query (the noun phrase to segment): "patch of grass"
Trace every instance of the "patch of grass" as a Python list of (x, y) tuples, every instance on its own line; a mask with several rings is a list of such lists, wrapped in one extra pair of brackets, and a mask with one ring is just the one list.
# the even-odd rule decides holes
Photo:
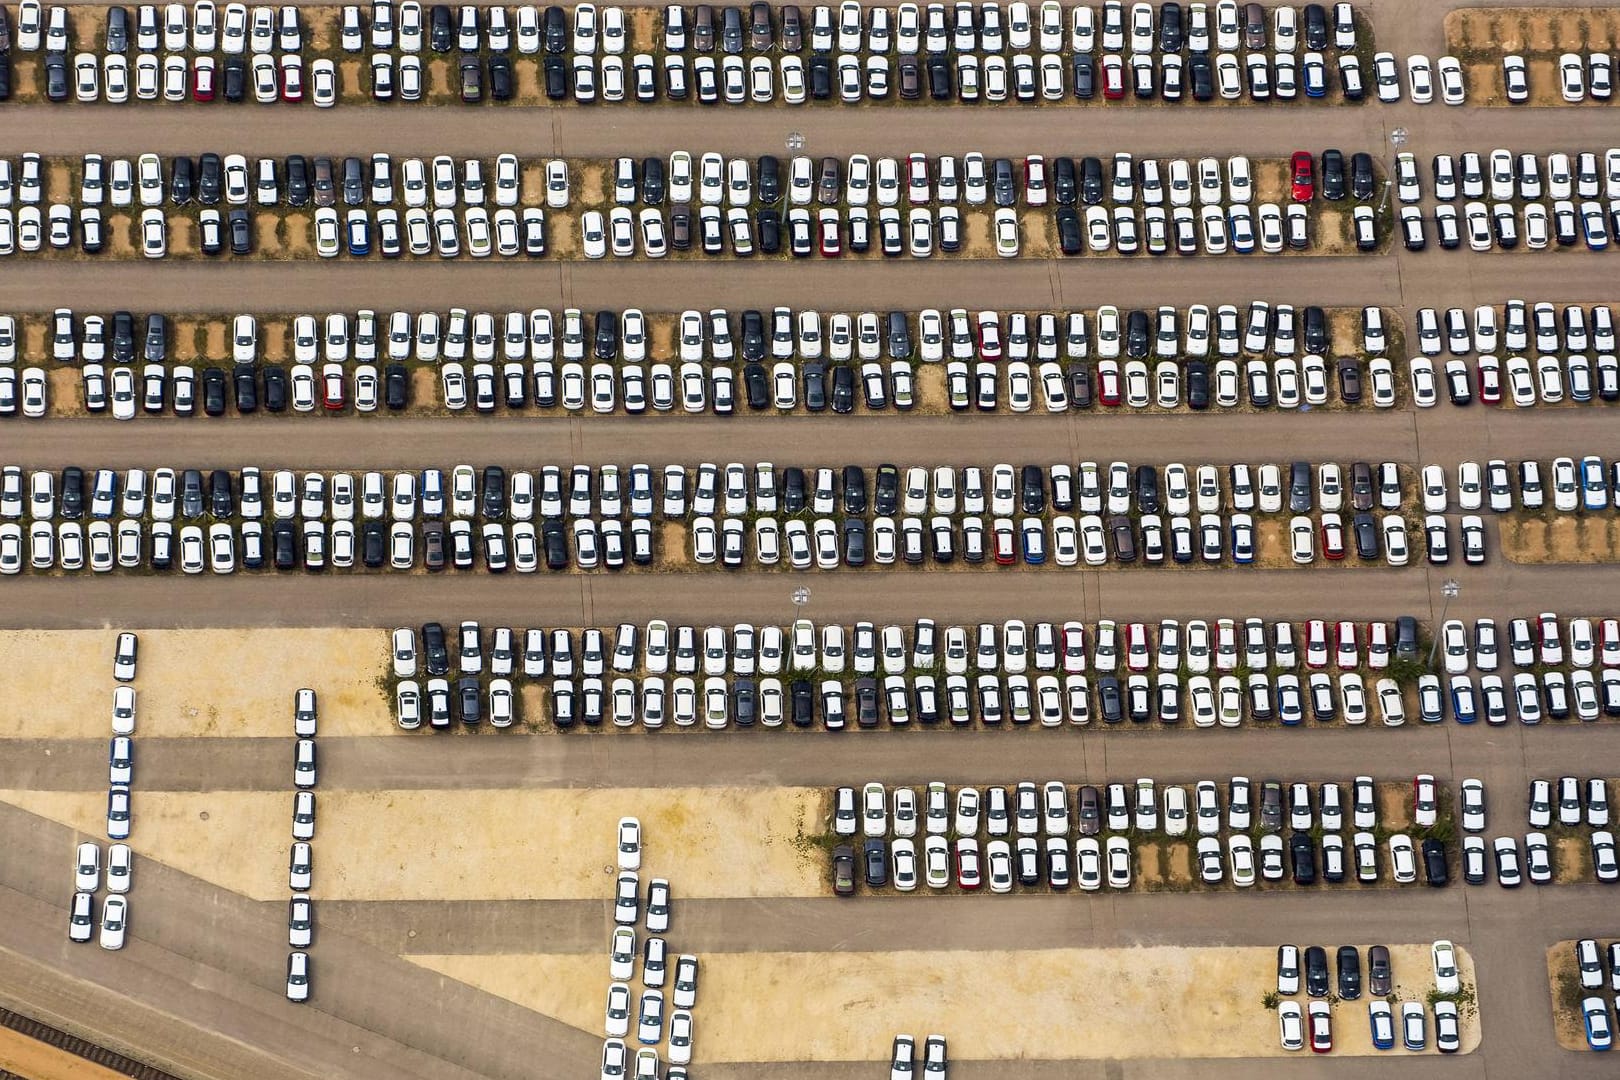
[(1281, 1001), (1281, 995), (1275, 990), (1269, 990), (1262, 995), (1260, 1000), (1263, 1008), (1272, 1011), (1276, 1011)]

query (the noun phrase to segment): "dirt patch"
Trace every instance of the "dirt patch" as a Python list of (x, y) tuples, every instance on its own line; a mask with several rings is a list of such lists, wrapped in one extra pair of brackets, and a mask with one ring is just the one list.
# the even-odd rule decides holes
[[(952, 1056), (972, 1060), (1014, 1060), (1035, 1053), (1030, 1032), (1040, 1032), (1039, 1057), (1063, 1060), (1287, 1056), (1278, 1044), (1275, 1017), (1259, 1000), (1275, 976), (1273, 948), (1137, 948), (978, 952), (746, 953), (704, 954), (702, 999), (695, 1045), (702, 1060), (720, 1062), (785, 1061), (872, 1061), (884, 1059), (895, 1031), (935, 1031), (946, 1016)], [(599, 956), (412, 956), (410, 960), (587, 1031), (598, 1031), (606, 976)], [(1335, 1054), (1373, 1054), (1363, 1010), (1347, 1005), (1336, 1010)], [(1395, 946), (1397, 969), (1426, 965), (1427, 946)], [(1478, 1025), (1464, 1020), (1464, 1053), (1478, 1046)], [(986, 983), (984, 971), (1020, 971), (1016, 981)], [(821, 1023), (782, 1024), (782, 1016), (815, 1016)], [(1024, 1022), (1005, 1022), (1013, 1010)]]
[[(1608, 1001), (1610, 995), (1607, 989), (1588, 991), (1581, 988), (1575, 953), (1576, 942), (1573, 938), (1557, 941), (1547, 949), (1546, 958), (1550, 999), (1557, 1042), (1566, 1050), (1591, 1052), (1585, 1036), (1584, 1021), (1580, 1012), (1580, 1003), (1585, 996), (1594, 995)], [(1598, 939), (1599, 950), (1606, 955), (1609, 939)]]
[[(819, 896), (826, 892), (825, 854), (799, 836), (820, 831), (825, 798), (813, 789), (603, 789), (603, 790), (321, 792), (318, 796), (318, 841), (333, 858), (317, 868), (321, 896), (344, 900), (449, 899), (595, 899), (611, 894), (613, 823), (623, 815), (638, 816), (644, 825), (648, 863), (676, 883), (678, 896)], [(134, 837), (143, 855), (260, 900), (285, 897), (286, 846), (290, 841), (291, 792), (137, 792), (134, 797)], [(105, 832), (104, 792), (0, 792), (0, 799), (96, 836)], [(513, 829), (516, 821), (547, 823), (545, 829)]]
[(122, 1074), (9, 1029), (0, 1029), (0, 1070), (33, 1080), (121, 1080)]
[(1508, 106), (1500, 60), (1506, 54), (1524, 55), (1527, 63), (1530, 98), (1525, 106), (1600, 107), (1607, 103), (1589, 100), (1575, 106), (1563, 101), (1556, 60), (1560, 53), (1613, 52), (1615, 40), (1620, 39), (1620, 13), (1613, 8), (1504, 7), (1455, 10), (1445, 15), (1444, 26), (1449, 53), (1457, 56), (1466, 67), (1470, 105)]
[[(318, 691), (321, 733), (339, 735), (377, 734), (396, 729), (379, 677), (388, 665), (389, 635), (379, 630), (283, 629), (270, 633), (242, 630), (142, 630), (137, 691), (137, 733), (159, 737), (214, 735), (238, 737), (290, 736), (292, 701), (296, 689), (307, 685)], [(111, 662), (117, 631), (20, 631), (0, 633), (0, 696), (17, 706), (0, 714), (0, 737), (90, 738), (110, 735)], [(198, 677), (198, 657), (204, 657), (232, 678), (208, 681)]]
[(1581, 883), (1594, 879), (1590, 857), (1590, 841), (1583, 836), (1566, 836), (1553, 840), (1552, 858), (1555, 882), (1559, 884), (1572, 884)]
[(1558, 564), (1599, 564), (1620, 562), (1620, 522), (1613, 515), (1537, 514), (1519, 512), (1497, 517), (1499, 542), (1503, 556), (1513, 563), (1535, 565)]

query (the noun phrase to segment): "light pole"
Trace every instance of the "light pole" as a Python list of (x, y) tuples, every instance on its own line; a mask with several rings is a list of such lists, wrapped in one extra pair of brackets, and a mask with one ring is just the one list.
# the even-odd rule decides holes
[[(1388, 132), (1388, 139), (1393, 148), (1398, 152), (1406, 143), (1408, 139), (1408, 130), (1403, 127), (1397, 127)], [(1381, 215), (1387, 207), (1392, 180), (1386, 179), (1384, 183), (1383, 191), (1378, 211)]]
[(805, 136), (799, 132), (795, 131), (787, 134), (785, 142), (786, 148), (790, 151), (795, 151), (802, 150), (806, 144)]
[(809, 603), (811, 596), (809, 588), (800, 586), (791, 593), (791, 600), (795, 608), (795, 620), (802, 615), (802, 611)]
[(1442, 584), (1441, 588), (1443, 603), (1438, 626), (1434, 635), (1428, 660), (1428, 667), (1432, 670), (1434, 665), (1442, 631), (1451, 600), (1455, 599), (1460, 593), (1460, 584), (1454, 579), (1447, 578)]

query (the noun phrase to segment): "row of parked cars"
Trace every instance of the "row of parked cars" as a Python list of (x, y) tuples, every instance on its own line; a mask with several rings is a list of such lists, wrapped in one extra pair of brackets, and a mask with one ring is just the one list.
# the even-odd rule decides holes
[[(1331, 462), (1224, 466), (1083, 461), (1073, 465), (915, 466), (776, 467), (770, 462), (684, 465), (548, 465), (529, 470), (465, 465), (390, 473), (298, 472), (287, 469), (88, 470), (70, 465), (59, 472), (0, 466), (0, 519), (67, 520), (151, 519), (158, 522), (236, 519), (368, 520), (477, 519), (487, 522), (574, 518), (660, 518), (665, 521), (758, 515), (874, 517), (1047, 516), (1049, 512), (1089, 515), (1296, 514), (1402, 510), (1408, 503), (1409, 474), (1395, 463), (1341, 465)], [(1441, 514), (1450, 505), (1446, 472), (1431, 464), (1422, 469), (1418, 489), (1424, 513)], [(1497, 476), (1464, 462), (1456, 501), (1465, 509), (1479, 509)], [(1557, 510), (1573, 510), (1560, 492)], [(1560, 485), (1566, 470), (1554, 469)]]
[(1393, 623), (1268, 622), (1258, 619), (1146, 623), (1103, 619), (1094, 624), (1011, 621), (960, 627), (919, 618), (912, 628), (861, 621), (849, 628), (799, 619), (787, 628), (774, 625), (696, 626), (653, 619), (643, 627), (626, 622), (613, 629), (483, 628), (475, 621), (461, 621), (453, 636), (438, 622), (396, 629), (392, 638), (392, 668), (396, 678), (485, 673), (501, 676), (532, 679), (619, 674), (745, 676), (789, 673), (879, 675), (1055, 674), (1296, 672), (1300, 669), (1383, 672), (1393, 660), (1417, 660), (1420, 634), (1415, 620), (1404, 615)]
[[(655, 1047), (666, 1038), (665, 988), (669, 978), (667, 934), (670, 920), (670, 887), (668, 879), (652, 878), (646, 891), (645, 928), (649, 934), (642, 948), (642, 985), (639, 1007), (629, 983), (635, 973), (637, 953), (635, 926), (642, 914), (640, 879), (643, 851), (643, 831), (637, 817), (620, 818), (615, 833), (617, 872), (614, 891), (614, 926), (609, 951), (610, 983), (605, 1011), (605, 1038), (602, 1054), (602, 1076), (618, 1079), (626, 1076), (632, 1058), (627, 1045), (634, 1016), (637, 1044), (635, 1067), (639, 1070), (650, 1068), (656, 1077), (660, 1063)], [(695, 1006), (699, 966), (697, 956), (683, 953), (676, 961), (670, 998), (676, 1010), (668, 1015), (666, 1055), (673, 1068), (662, 1076), (685, 1080), (684, 1066), (690, 1063), (694, 1030), (692, 1010)]]
[[(507, 477), (505, 469), (458, 466), (450, 472), (450, 516), (445, 522), (443, 473), (425, 478), (420, 505), (414, 475), (344, 474), (326, 475), (279, 470), (267, 478), (258, 470), (156, 470), (148, 493), (144, 472), (123, 488), (113, 470), (64, 469), (60, 504), (53, 474), (6, 467), (1, 494), (7, 517), (21, 518), (27, 501), (32, 566), (45, 569), (53, 562), (53, 517), (65, 569), (79, 569), (87, 542), (93, 570), (140, 565), (147, 545), (161, 564), (171, 557), (177, 519), (182, 568), (200, 573), (205, 530), (215, 572), (233, 571), (238, 534), (249, 569), (265, 565), (267, 533), (282, 569), (284, 544), (295, 554), (300, 519), (307, 555), (332, 555), (335, 565), (412, 567), (419, 504), (429, 569), (442, 568), (447, 546), (456, 566), (469, 568), (480, 542), (487, 569), (532, 571), (543, 553), (550, 569), (566, 568), (569, 533), (580, 568), (621, 565), (627, 543), (638, 566), (653, 559), (654, 475), (650, 467), (632, 466), (628, 488), (616, 466), (604, 470), (599, 520), (592, 512), (593, 471), (577, 466), (567, 493), (572, 526), (563, 520), (563, 475), (559, 466)], [(980, 471), (964, 470), (963, 514), (902, 515), (898, 468), (881, 467), (870, 502), (863, 469), (814, 469), (814, 481), (794, 466), (772, 487), (754, 490), (752, 525), (741, 516), (749, 511), (750, 484), (720, 489), (718, 467), (700, 467), (689, 490), (682, 467), (665, 469), (663, 502), (686, 517), (689, 491), (691, 557), (700, 565), (740, 566), (749, 555), (766, 565), (788, 564), (801, 569), (904, 562), (1028, 564), (1129, 563), (1256, 562), (1263, 540), (1243, 485), (1233, 484), (1232, 503), (1249, 508), (1235, 514), (1191, 513), (1192, 491), (1171, 481), (1161, 489), (1156, 466), (1110, 467), (1108, 486), (1088, 485), (1083, 462), (1078, 487), (1068, 467), (1058, 466), (1050, 523), (1044, 469), (1028, 465), (1018, 489), (1010, 465), (992, 469), (987, 521)], [(1390, 512), (1379, 527), (1369, 511), (1355, 513), (1348, 526), (1336, 510), (1314, 518), (1310, 468), (1303, 491), (1292, 491), (1285, 542), (1294, 563), (1343, 560), (1353, 545), (1359, 559), (1401, 566), (1410, 561), (1406, 518)], [(1426, 486), (1427, 512), (1422, 528), (1430, 563), (1449, 562), (1451, 541), (1442, 482)], [(1483, 519), (1467, 514), (1462, 523), (1462, 555), (1469, 562), (1484, 561)], [(24, 528), (14, 520), (0, 530), (6, 572), (21, 570)], [(1281, 512), (1281, 485), (1264, 485), (1280, 468), (1261, 466), (1260, 512)], [(151, 527), (143, 521), (149, 497)]]
[[(1277, 1004), (1280, 1043), (1284, 1050), (1299, 1051), (1309, 1042), (1314, 1053), (1332, 1052), (1331, 1003), (1360, 1000), (1364, 985), (1368, 996), (1368, 1017), (1373, 1048), (1382, 1051), (1395, 1049), (1398, 1023), (1401, 1048), (1410, 1052), (1423, 1052), (1428, 1046), (1425, 1003), (1409, 999), (1392, 1003), (1394, 980), (1390, 949), (1381, 945), (1368, 946), (1365, 980), (1359, 947), (1345, 944), (1336, 950), (1336, 979), (1331, 976), (1326, 948), (1311, 945), (1302, 951), (1295, 945), (1281, 945), (1277, 957), (1277, 994), (1286, 996)], [(1457, 1053), (1461, 1047), (1460, 1019), (1456, 1002), (1448, 996), (1438, 996), (1431, 1004), (1435, 1049), (1442, 1053)], [(1436, 995), (1454, 995), (1461, 989), (1454, 946), (1448, 941), (1435, 941), (1431, 949)], [(1303, 987), (1307, 998), (1304, 1009), (1295, 998)]]
[[(120, 631), (115, 640), (112, 671), (115, 682), (113, 702), (113, 736), (109, 745), (108, 838), (117, 841), (108, 846), (106, 864), (103, 870), (101, 843), (88, 840), (77, 845), (74, 862), (74, 888), (70, 903), (68, 933), (70, 942), (86, 943), (96, 936), (102, 949), (120, 950), (125, 942), (129, 915), (128, 898), (132, 882), (133, 858), (131, 846), (124, 842), (129, 836), (130, 786), (133, 779), (133, 747), (131, 738), (135, 711), (134, 681), (137, 673), (139, 643), (137, 634)], [(104, 886), (107, 894), (101, 905), (99, 932), (97, 936), (96, 893)]]
[[(1584, 995), (1579, 1005), (1587, 1044), (1593, 1051), (1606, 1051), (1612, 1048), (1613, 1032), (1610, 1002), (1600, 995), (1592, 992), (1606, 989), (1620, 994), (1620, 942), (1610, 942), (1605, 946), (1596, 939), (1588, 938), (1576, 941), (1573, 948), (1580, 989)], [(1604, 978), (1605, 960), (1608, 968), (1608, 979)], [(1620, 995), (1613, 999), (1620, 1004)]]
[[(1133, 875), (1131, 841), (1124, 832), (1152, 844), (1157, 834), (1173, 838), (1194, 833), (1195, 871), (1202, 885), (1248, 887), (1289, 877), (1298, 885), (1378, 882), (1377, 793), (1371, 777), (1357, 777), (1351, 789), (1355, 832), (1349, 846), (1342, 835), (1346, 811), (1342, 785), (1252, 781), (1235, 776), (1227, 787), (1224, 846), (1221, 789), (1214, 781), (1198, 781), (1190, 799), (1186, 787), (1168, 785), (1159, 793), (1152, 779), (1076, 788), (1072, 817), (1068, 789), (1059, 781), (987, 789), (982, 803), (978, 788), (957, 788), (953, 800), (943, 783), (930, 783), (921, 806), (914, 788), (896, 788), (890, 818), (890, 796), (879, 782), (835, 791), (832, 822), (834, 837), (852, 838), (859, 832), (860, 871), (865, 888), (913, 892), (921, 879), (934, 891), (955, 886), (964, 891), (1012, 892), (1015, 885), (1089, 891), (1130, 888)], [(1419, 850), (1410, 834), (1398, 833), (1387, 838), (1390, 875), (1398, 885), (1418, 880)], [(1413, 781), (1413, 822), (1420, 832), (1437, 824), (1439, 794), (1434, 776), (1425, 774)], [(855, 891), (856, 844), (837, 844), (832, 851), (834, 893), (847, 896)], [(1436, 838), (1420, 836), (1425, 878), (1432, 887), (1448, 883), (1445, 845)], [(1070, 822), (1079, 829), (1070, 857)], [(980, 848), (980, 832), (990, 839)]]
[[(463, 6), (373, 3), (367, 20), (358, 4), (343, 7), (338, 43), (347, 53), (367, 55), (365, 84), (377, 101), (422, 99), (424, 47), (432, 54), (455, 53), (461, 101), (478, 102), (487, 96), (507, 101), (514, 90), (514, 57), (540, 55), (541, 81), (549, 100), (730, 103), (887, 100), (1022, 101), (1105, 98), (1271, 101), (1325, 97), (1334, 67), (1345, 99), (1358, 101), (1367, 93), (1356, 47), (1359, 28), (1349, 3), (1271, 9), (1231, 2), (1151, 5), (1108, 2), (1101, 7), (988, 3), (865, 8), (848, 0), (837, 7), (772, 6), (665, 8), (661, 43), (633, 42), (623, 8), (580, 4), (569, 13), (558, 7)], [(156, 60), (160, 45), (168, 63), (206, 67), (209, 81), (189, 87), (193, 100), (214, 100), (215, 48), (223, 53), (220, 98), (242, 101), (302, 100), (301, 81), (291, 94), (271, 76), (267, 87), (248, 77), (249, 63), (273, 58), (300, 65), (305, 34), (295, 7), (214, 6), (205, 0), (189, 11), (181, 4), (109, 10), (104, 54), (81, 52), (74, 58), (92, 68), (124, 61), (133, 37), (137, 63)], [(19, 42), (48, 49), (46, 90), (49, 100), (95, 100), (81, 79), (71, 93), (66, 69), (69, 38), (66, 9), (53, 7), (47, 21), (32, 0), (20, 11)], [(1441, 59), (1441, 78), (1448, 102), (1461, 95), (1460, 70)], [(1432, 79), (1426, 61), (1411, 71), (1414, 101)], [(1381, 62), (1374, 67), (1380, 100), (1391, 100), (1386, 73)], [(331, 67), (327, 103), (360, 86), (339, 87)], [(166, 99), (184, 100), (188, 88), (183, 77)], [(128, 100), (126, 62), (118, 92), (111, 100)]]
[[(1226, 831), (1280, 833), (1285, 823), (1294, 831), (1343, 831), (1347, 807), (1343, 785), (1333, 781), (1316, 784), (1232, 777), (1225, 790), (1213, 780), (1197, 781), (1190, 796), (1186, 786), (1156, 785), (1153, 779), (1075, 787), (1072, 806), (1068, 787), (1056, 780), (984, 788), (958, 787), (953, 796), (942, 782), (929, 783), (921, 800), (915, 788), (901, 786), (889, 791), (879, 781), (834, 790), (831, 830), (839, 837), (914, 839), (919, 833), (950, 838), (968, 836), (1069, 838), (1073, 828), (1083, 837), (1108, 832), (1212, 837)], [(1351, 784), (1350, 807), (1354, 828), (1367, 831), (1378, 829), (1377, 789), (1371, 777), (1360, 776)], [(1436, 825), (1439, 792), (1434, 776), (1423, 773), (1413, 781), (1413, 822), (1421, 829)]]
[[(599, 167), (605, 174), (603, 204), (622, 207), (713, 206), (733, 209), (765, 207), (1062, 207), (1085, 206), (1187, 208), (1255, 203), (1256, 165), (1246, 156), (1161, 159), (1118, 152), (1109, 157), (1032, 154), (1020, 159), (982, 154), (833, 157), (761, 155), (756, 159), (677, 150), (666, 158), (621, 156), (597, 162), (554, 158), (524, 161), (510, 151), (485, 158), (362, 156), (288, 154), (284, 159), (206, 152), (199, 156), (143, 154), (134, 159), (85, 154), (79, 166), (78, 205), (90, 207), (243, 206), (414, 208), (516, 207), (524, 205), (523, 174), (528, 167), (539, 171), (546, 209), (597, 208), (582, 188), (585, 171)], [(1290, 202), (1371, 200), (1378, 176), (1371, 155), (1328, 149), (1317, 158), (1298, 150), (1291, 161)], [(35, 206), (50, 201), (45, 157), (26, 151), (15, 161), (0, 158), (0, 202)], [(57, 201), (72, 204), (71, 191), (57, 194)], [(539, 206), (542, 196), (532, 192), (528, 203)]]
[[(687, 309), (674, 315), (667, 347), (653, 324), (662, 317), (639, 308), (491, 313), (453, 307), (446, 312), (333, 312), (322, 316), (296, 315), (280, 327), (251, 314), (234, 315), (226, 328), (232, 362), (261, 360), (261, 338), (280, 328), (293, 362), (495, 362), (677, 359), (682, 362), (908, 360), (1042, 363), (1078, 359), (1236, 359), (1249, 354), (1288, 357), (1348, 348), (1334, 339), (1326, 308), (1254, 301), (1244, 310), (1233, 304), (1122, 310), (1114, 304), (1063, 313), (949, 310), (828, 312), (777, 307), (770, 310)], [(53, 311), (44, 337), (51, 359), (60, 362), (164, 362), (176, 333), (172, 318), (160, 313), (77, 314), (70, 308)], [(0, 366), (24, 360), (18, 317), (0, 314)], [(1368, 307), (1363, 314), (1362, 350), (1381, 354), (1389, 348), (1382, 310)], [(1594, 308), (1593, 346), (1601, 350), (1614, 333), (1607, 307)], [(1514, 348), (1511, 306), (1508, 348)]]

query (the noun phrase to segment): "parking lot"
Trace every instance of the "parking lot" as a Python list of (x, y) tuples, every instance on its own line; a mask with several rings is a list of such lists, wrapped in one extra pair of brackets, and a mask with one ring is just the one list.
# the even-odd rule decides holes
[[(1289, 1067), (1317, 1074), (1605, 1076), (1583, 1024), (1571, 943), (1614, 940), (1609, 810), (1620, 701), (1613, 333), (1613, 8), (1359, 2), (1344, 45), (1330, 4), (1321, 50), (1264, 20), (1177, 41), (1159, 4), (1086, 35), (1034, 4), (1028, 45), (943, 36), (885, 50), (802, 7), (804, 49), (715, 7), (712, 51), (672, 47), (660, 8), (606, 15), (595, 40), (513, 20), (408, 34), (344, 41), (342, 7), (306, 5), (299, 42), (245, 17), (245, 46), (192, 47), (130, 17), (127, 52), (107, 49), (105, 8), (70, 8), (67, 48), (9, 4), (0, 324), (0, 698), (14, 704), (0, 721), (0, 1004), (183, 1077), (593, 1077), (615, 1051), (610, 984), (631, 986), (624, 1075), (815, 1078), (881, 1076), (897, 1033), (946, 1036), (953, 1076), (1224, 1078)], [(1277, 946), (1386, 945), (1394, 952), (1393, 999), (1429, 1010), (1423, 1050), (1375, 1048), (1366, 993), (1278, 993)], [(702, 965), (696, 1006), (663, 987), (693, 1038), (688, 1068), (670, 1016), (647, 1028), (652, 878), (673, 891), (667, 948)], [(1279, 1043), (1287, 1003), (1330, 1005), (1331, 1053)], [(1235, 777), (1252, 780), (1256, 820), (1170, 823), (1176, 800), (1230, 810)], [(624, 911), (613, 822), (638, 819), (641, 910)], [(953, 818), (907, 835), (893, 799), (938, 784)], [(836, 792), (877, 783), (891, 817), (843, 832)], [(1026, 834), (1019, 800), (1056, 782), (1068, 807)], [(1459, 989), (1441, 990), (1430, 942), (1457, 942)], [(1437, 1001), (1459, 1005), (1461, 1046), (1440, 1056)], [(530, 659), (525, 628), (568, 632), (568, 650)], [(120, 631), (139, 632), (139, 674), (111, 670)], [(1329, 813), (1377, 781), (1372, 824)], [(603, 952), (627, 924), (638, 947), (623, 973)], [(394, 629), (412, 632), (422, 669), (401, 672)], [(961, 815), (966, 788), (1014, 820)], [(839, 845), (853, 847), (852, 896), (838, 896)], [(296, 205), (293, 173), (335, 185)], [(448, 663), (428, 655), (427, 623), (447, 631)], [(1331, 150), (1355, 192), (1328, 197)], [(1473, 780), (1486, 792), (1482, 822), (1462, 802)], [(314, 690), (319, 714), (293, 717), (300, 687)], [(233, 213), (258, 217), (234, 255)], [(96, 154), (113, 187), (82, 183)], [(142, 482), (176, 500), (130, 502)]]

